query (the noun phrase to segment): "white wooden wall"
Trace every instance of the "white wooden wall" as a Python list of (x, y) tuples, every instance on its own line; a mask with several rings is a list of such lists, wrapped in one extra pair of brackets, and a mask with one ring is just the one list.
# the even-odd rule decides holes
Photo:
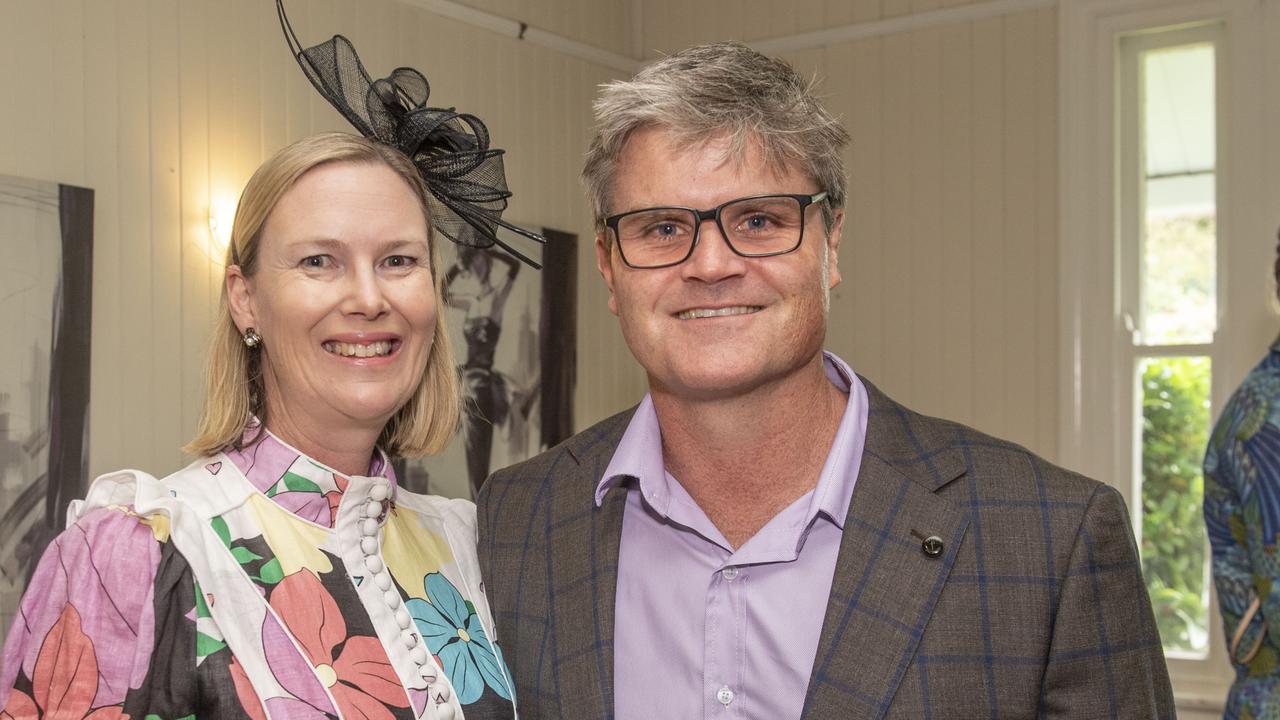
[[(234, 198), (259, 162), (286, 143), (320, 130), (348, 129), (340, 117), (316, 95), (285, 48), (270, 0), (0, 0), (0, 139), (0, 173), (86, 186), (96, 190), (94, 316), (90, 447), (93, 474), (128, 466), (164, 473), (183, 462), (178, 448), (192, 435), (199, 408), (206, 340), (218, 299), (221, 266), (208, 257), (208, 212), (215, 198)], [(625, 401), (613, 398), (611, 372), (586, 358), (623, 356), (595, 277), (589, 220), (577, 176), (588, 135), (593, 88), (617, 72), (441, 17), (395, 0), (290, 0), (287, 8), (304, 44), (318, 43), (339, 32), (350, 37), (375, 78), (402, 64), (423, 69), (433, 86), (432, 101), (478, 114), (487, 121), (496, 145), (507, 149), (508, 180), (516, 195), (508, 217), (579, 233), (582, 241), (582, 323), (603, 328), (602, 334), (584, 332), (580, 356), (578, 416), (588, 422)], [(566, 2), (544, 18), (558, 33), (594, 37), (616, 35), (614, 14), (592, 11), (596, 3)], [(626, 388), (634, 397), (638, 379)]]
[[(846, 160), (851, 182), (841, 257), (844, 283), (834, 291), (828, 345), (880, 388), (918, 411), (958, 420), (1025, 445), (1052, 459), (1056, 454), (1058, 421), (1057, 146), (1057, 8), (1047, 6), (974, 21), (945, 23), (915, 31), (889, 32), (880, 36), (784, 54), (803, 74), (817, 74), (829, 108), (842, 117), (853, 138)], [(874, 23), (984, 2), (969, 0), (800, 0), (783, 4), (766, 0), (650, 0), (644, 3), (645, 47), (650, 56), (707, 40), (757, 41), (854, 23)]]
[[(0, 0), (0, 131), (0, 173), (88, 186), (96, 190), (94, 320), (90, 447), (92, 473), (134, 466), (160, 472), (176, 467), (198, 416), (205, 344), (219, 292), (220, 264), (209, 259), (207, 221), (211, 201), (235, 197), (252, 170), (276, 148), (315, 131), (346, 128), (340, 117), (315, 95), (284, 48), (270, 0)], [(1056, 21), (1048, 8), (787, 53), (804, 73), (818, 73), (830, 106), (844, 118), (854, 138), (847, 159), (853, 181), (842, 259), (846, 281), (835, 293), (829, 345), (885, 390), (922, 411), (967, 421), (1053, 457), (1057, 425), (1056, 214)], [(405, 64), (424, 70), (433, 85), (433, 100), (479, 114), (504, 149), (514, 200), (509, 217), (580, 233), (580, 276), (577, 421), (581, 428), (638, 400), (645, 382), (621, 340), (595, 271), (588, 216), (577, 176), (590, 129), (590, 102), (597, 86), (620, 72), (438, 16), (398, 0), (290, 0), (289, 13), (304, 44), (342, 33), (352, 39), (373, 76)], [(966, 0), (698, 0), (468, 0), (470, 5), (624, 55), (651, 57), (704, 40), (734, 38), (750, 41), (943, 9)]]

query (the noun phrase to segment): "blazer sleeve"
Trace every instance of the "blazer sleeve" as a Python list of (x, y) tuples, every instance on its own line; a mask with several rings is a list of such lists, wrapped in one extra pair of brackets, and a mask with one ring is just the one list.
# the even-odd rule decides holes
[(1100, 484), (1090, 496), (1064, 573), (1054, 615), (1051, 646), (1043, 680), (1040, 718), (1175, 718), (1174, 703), (1163, 652), (1124, 502), (1115, 489)]

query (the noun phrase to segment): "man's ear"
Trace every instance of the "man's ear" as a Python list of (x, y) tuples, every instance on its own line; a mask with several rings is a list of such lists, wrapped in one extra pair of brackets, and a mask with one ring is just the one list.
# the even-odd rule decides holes
[(833, 289), (839, 284), (842, 278), (839, 268), (839, 251), (844, 215), (844, 210), (835, 210), (834, 221), (831, 230), (828, 234), (826, 240), (828, 256), (828, 288)]
[(609, 291), (608, 307), (613, 315), (618, 316), (618, 308), (614, 285), (613, 270), (611, 262), (612, 256), (612, 248), (605, 241), (605, 231), (597, 233), (595, 242), (597, 261), (597, 267)]
[(257, 328), (252, 285), (250, 279), (246, 276), (238, 265), (231, 265), (226, 267), (225, 286), (229, 309), (236, 325), (242, 333), (248, 328), (252, 327)]

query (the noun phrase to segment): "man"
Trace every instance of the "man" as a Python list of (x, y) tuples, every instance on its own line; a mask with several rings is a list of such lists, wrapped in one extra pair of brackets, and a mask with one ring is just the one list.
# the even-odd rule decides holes
[(1173, 718), (1170, 685), (1123, 502), (1113, 489), (1052, 466), (1023, 449), (953, 423), (920, 416), (893, 402), (823, 347), (831, 288), (841, 281), (839, 257), (846, 183), (839, 151), (849, 138), (790, 67), (737, 44), (712, 44), (680, 52), (606, 88), (596, 106), (598, 125), (584, 172), (597, 220), (597, 261), (626, 341), (648, 376), (649, 393), (638, 406), (603, 422), (536, 458), (493, 475), (479, 497), (481, 561), (522, 718)]

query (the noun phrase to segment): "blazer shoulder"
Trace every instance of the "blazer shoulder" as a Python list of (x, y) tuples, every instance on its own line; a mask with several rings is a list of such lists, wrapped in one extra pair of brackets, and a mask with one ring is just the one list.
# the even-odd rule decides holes
[(496, 471), (486, 481), (477, 498), (477, 503), (483, 509), (493, 494), (500, 492), (509, 492), (519, 486), (542, 485), (552, 473), (568, 464), (576, 468), (602, 453), (612, 455), (635, 410), (635, 406), (605, 419), (531, 458)]
[(1018, 443), (996, 437), (960, 422), (924, 415), (893, 401), (864, 379), (870, 396), (870, 411), (868, 423), (868, 449), (904, 470), (911, 469), (936, 487), (942, 487), (956, 478), (966, 476), (977, 480), (977, 494), (1005, 498), (1016, 502), (1033, 501), (1087, 503), (1105, 484), (1057, 465)]

